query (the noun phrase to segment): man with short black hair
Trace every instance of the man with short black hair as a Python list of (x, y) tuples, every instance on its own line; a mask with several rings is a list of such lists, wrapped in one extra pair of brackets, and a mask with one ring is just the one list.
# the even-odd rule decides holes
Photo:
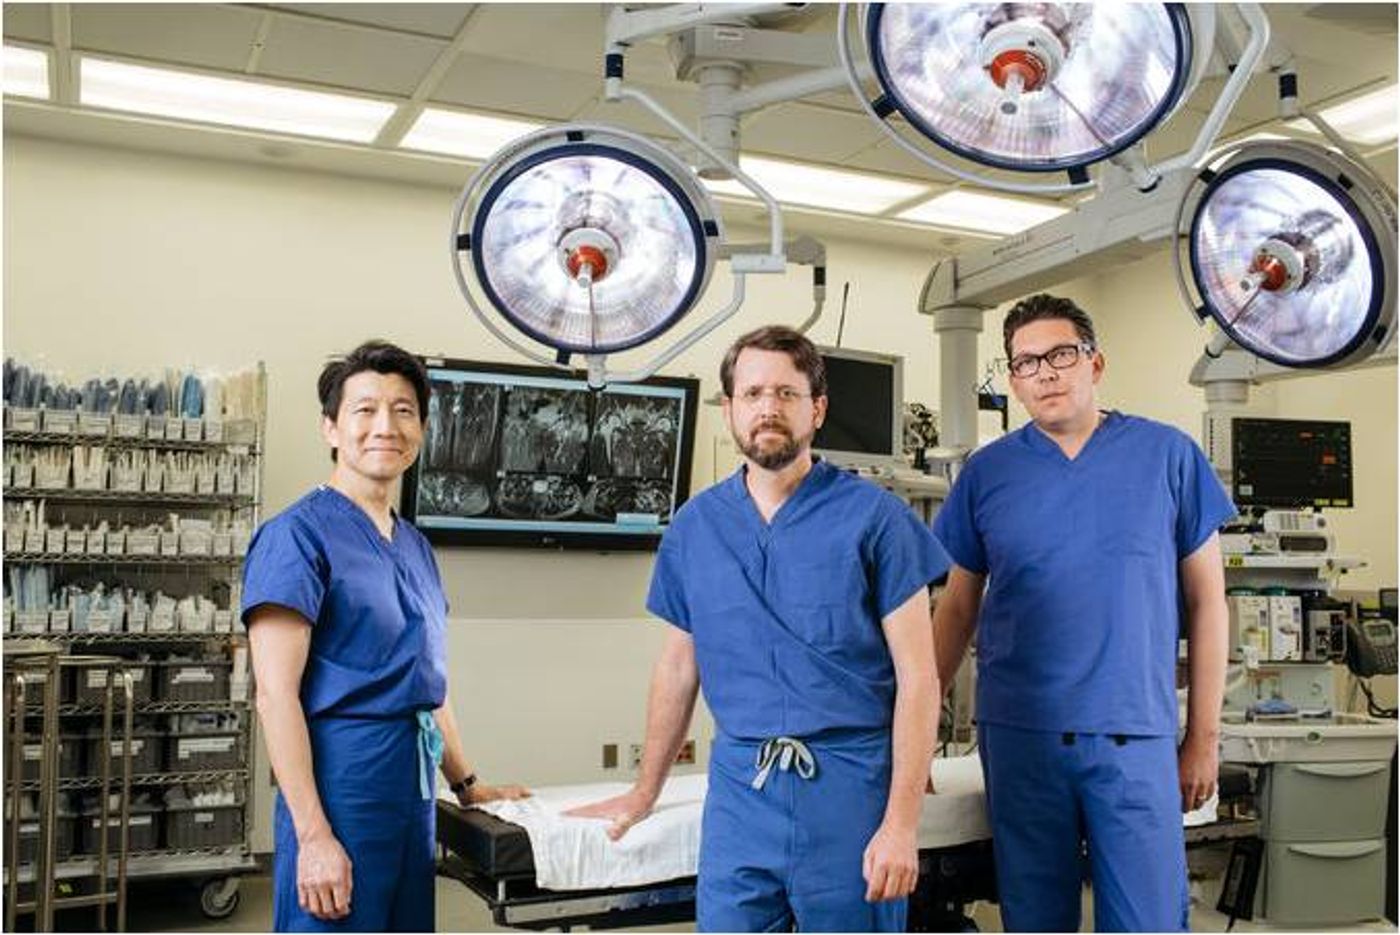
[(246, 558), (242, 607), (257, 686), (256, 705), (278, 789), (274, 810), (273, 926), (276, 931), (432, 931), (434, 927), (434, 787), (439, 765), (461, 805), (527, 795), (520, 787), (481, 784), (466, 760), (447, 693), (445, 631), (447, 606), (436, 562), (425, 538), (391, 508), (399, 479), (416, 458), (422, 441), (429, 382), (421, 361), (399, 348), (376, 340), (326, 365), (318, 381), (322, 434), (335, 464), (329, 480), (259, 527)]
[[(933, 616), (941, 684), (951, 683), (975, 628), (978, 637), (976, 710), (1004, 924), (1008, 930), (1076, 931), (1080, 921), (1083, 844), (1087, 843), (1098, 930), (1185, 930), (1188, 904), (1181, 812), (1203, 805), (1215, 788), (1228, 625), (1217, 530), (1235, 511), (1199, 447), (1182, 432), (1160, 423), (1097, 408), (1096, 387), (1106, 366), (1089, 316), (1068, 299), (1037, 294), (1016, 305), (1006, 316), (1003, 333), (1013, 391), (1032, 422), (971, 455), (936, 518), (934, 529), (955, 563)], [(1188, 713), (1184, 741), (1177, 743), (1176, 665), (1178, 630), (1184, 620), (1189, 644)]]
[(728, 350), (721, 368), (724, 416), (745, 463), (734, 475), (690, 500), (677, 514), (657, 557), (647, 609), (672, 624), (652, 678), (641, 776), (629, 793), (574, 813), (611, 819), (614, 840), (650, 812), (685, 735), (700, 687), (717, 725), (701, 834), (696, 923), (701, 931), (904, 931), (907, 897), (918, 879), (917, 824), (934, 745), (936, 689), (926, 587), (946, 571), (948, 559), (932, 535), (907, 506), (887, 492), (813, 457), (810, 444), (826, 413), (824, 364), (815, 346), (791, 328), (769, 327), (744, 335)]

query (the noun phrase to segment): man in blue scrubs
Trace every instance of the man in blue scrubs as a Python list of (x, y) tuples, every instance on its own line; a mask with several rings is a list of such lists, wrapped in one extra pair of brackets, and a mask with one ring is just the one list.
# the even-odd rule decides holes
[(745, 459), (737, 473), (691, 500), (678, 513), (658, 553), (647, 607), (672, 625), (652, 677), (641, 776), (628, 794), (574, 812), (613, 820), (608, 833), (615, 839), (648, 814), (682, 743), (701, 687), (717, 726), (702, 824), (696, 919), (701, 931), (903, 931), (907, 897), (918, 879), (917, 824), (934, 745), (936, 688), (926, 586), (947, 572), (947, 555), (908, 507), (889, 493), (813, 457), (810, 444), (826, 412), (823, 360), (811, 343), (794, 330), (770, 326), (743, 336), (730, 349), (721, 368), (724, 417)]
[(420, 451), (428, 392), (427, 375), (418, 359), (391, 345), (372, 341), (324, 368), (318, 387), (323, 414), (322, 432), (335, 460), (331, 478), (259, 528), (245, 564), (243, 610), (257, 685), (257, 708), (279, 789), (275, 807), (274, 928), (278, 931), (432, 931), (434, 927), (434, 785), (438, 762), (462, 805), (528, 793), (516, 786), (493, 787), (477, 782), (463, 752), (447, 692), (444, 630), (447, 607), (437, 566), (425, 538), (391, 509), (397, 481)]
[[(1007, 930), (1077, 931), (1080, 921), (1083, 847), (1086, 843), (1097, 930), (1186, 930), (1188, 899), (1181, 812), (1201, 806), (1214, 790), (1227, 644), (1227, 615), (1217, 529), (1235, 510), (1200, 449), (1184, 433), (1161, 423), (1096, 408), (1095, 389), (1105, 368), (1090, 318), (1069, 300), (1038, 294), (1018, 304), (1006, 316), (1003, 332), (1013, 390), (1032, 422), (975, 453), (963, 468), (933, 527), (956, 563), (933, 614), (941, 684), (949, 685), (976, 628), (978, 669), (976, 711), (998, 876), (1002, 919)], [(1178, 632), (1184, 620), (1189, 649), (1189, 693), (1185, 737), (1178, 745), (1175, 682)]]

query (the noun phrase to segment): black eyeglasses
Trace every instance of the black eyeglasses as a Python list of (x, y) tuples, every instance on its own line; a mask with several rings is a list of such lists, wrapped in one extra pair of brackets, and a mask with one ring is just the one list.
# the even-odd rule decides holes
[(1042, 360), (1055, 370), (1064, 370), (1072, 367), (1078, 363), (1081, 353), (1087, 356), (1094, 354), (1095, 346), (1085, 341), (1079, 344), (1065, 344), (1054, 347), (1042, 354), (1023, 354), (1010, 359), (1008, 366), (1010, 373), (1017, 378), (1028, 378), (1038, 374)]

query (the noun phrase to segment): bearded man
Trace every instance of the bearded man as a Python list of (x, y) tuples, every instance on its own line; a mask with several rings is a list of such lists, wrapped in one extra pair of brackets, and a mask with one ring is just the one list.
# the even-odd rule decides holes
[(904, 931), (907, 898), (919, 876), (916, 833), (934, 745), (937, 689), (927, 587), (947, 572), (950, 560), (937, 540), (908, 506), (887, 492), (812, 455), (811, 444), (828, 408), (822, 356), (804, 336), (788, 327), (765, 327), (738, 338), (722, 362), (723, 415), (745, 461), (731, 477), (693, 497), (678, 513), (660, 545), (646, 607), (671, 625), (651, 679), (643, 757), (638, 780), (628, 793), (572, 812), (608, 820), (614, 841), (649, 814), (687, 732), (698, 691), (702, 689), (716, 725), (702, 826), (697, 889), (697, 927), (702, 931)]

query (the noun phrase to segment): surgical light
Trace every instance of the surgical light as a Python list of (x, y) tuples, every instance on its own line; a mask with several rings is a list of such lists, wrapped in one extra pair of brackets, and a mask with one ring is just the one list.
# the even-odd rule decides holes
[(483, 314), (468, 285), (463, 267), (468, 266), (488, 303), (519, 332), (554, 350), (560, 363), (573, 353), (598, 356), (635, 347), (660, 335), (685, 316), (705, 287), (715, 263), (720, 227), (711, 201), (692, 173), (671, 154), (642, 137), (617, 129), (588, 125), (571, 125), (541, 130), (505, 147), (475, 174), (460, 197), (454, 216), (454, 266), (464, 297), (489, 329), (517, 348)]
[(1142, 138), (1174, 107), (1186, 83), (1192, 54), (1190, 24), (1178, 4), (936, 4), (871, 4), (865, 30), (868, 53), (888, 104), (929, 140), (970, 160), (1006, 170), (1045, 171), (1081, 167), (1111, 156)]
[(1342, 154), (1312, 143), (1245, 143), (1213, 169), (1201, 171), (1184, 197), (1180, 218), (1190, 215), (1189, 230), (1183, 227), (1191, 281), (1183, 276), (1181, 241), (1176, 252), (1178, 280), (1186, 298), (1202, 319), (1210, 317), (1233, 342), (1267, 360), (1288, 367), (1342, 366), (1370, 355), (1388, 338), (1395, 319), (1396, 211), (1393, 197), (1370, 172)]

